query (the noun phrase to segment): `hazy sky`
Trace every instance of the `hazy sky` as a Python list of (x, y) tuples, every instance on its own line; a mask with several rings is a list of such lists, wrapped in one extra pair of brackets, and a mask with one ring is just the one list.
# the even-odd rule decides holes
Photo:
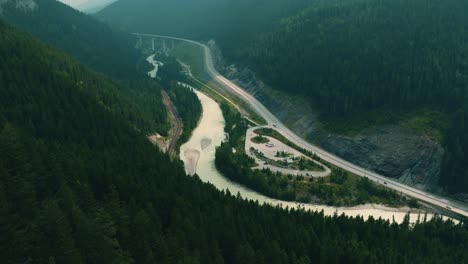
[(116, 0), (58, 0), (60, 1), (75, 8), (79, 10), (85, 10), (89, 9), (103, 6), (115, 1)]
[(87, 2), (94, 1), (99, 1), (97, 0), (59, 0), (62, 2), (73, 7), (76, 7), (81, 5)]

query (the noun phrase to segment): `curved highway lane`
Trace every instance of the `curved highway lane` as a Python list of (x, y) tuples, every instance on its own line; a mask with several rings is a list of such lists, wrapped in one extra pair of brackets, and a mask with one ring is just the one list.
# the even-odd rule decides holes
[(208, 46), (196, 41), (180, 38), (165, 36), (148, 34), (134, 33), (134, 35), (141, 36), (164, 38), (187, 42), (202, 47), (204, 51), (205, 63), (205, 70), (217, 84), (229, 91), (236, 94), (249, 104), (256, 112), (264, 118), (268, 125), (265, 127), (270, 127), (275, 129), (293, 143), (303, 148), (315, 153), (322, 159), (336, 166), (362, 177), (366, 177), (371, 180), (386, 187), (402, 193), (421, 201), (439, 207), (456, 214), (466, 217), (468, 217), (468, 206), (458, 202), (442, 197), (408, 186), (365, 169), (342, 159), (310, 143), (298, 136), (288, 128), (261, 103), (255, 98), (244, 90), (221, 75), (215, 68), (211, 51)]

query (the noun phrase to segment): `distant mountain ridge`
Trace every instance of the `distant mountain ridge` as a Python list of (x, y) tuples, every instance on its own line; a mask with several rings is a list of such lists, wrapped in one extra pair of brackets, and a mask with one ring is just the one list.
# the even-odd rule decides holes
[(82, 13), (60, 2), (53, 0), (8, 0), (2, 4), (3, 13), (0, 16), (9, 22), (31, 33), (35, 36), (61, 49), (66, 51), (84, 64), (99, 72), (107, 74), (117, 79), (134, 78), (138, 76), (136, 63), (140, 55), (138, 51), (133, 48), (133, 39), (128, 33), (116, 30), (88, 15)]
[(98, 12), (109, 5), (119, 0), (90, 0), (80, 4), (76, 5), (75, 8), (77, 8), (77, 9), (87, 13), (96, 13)]
[(293, 15), (308, 6), (314, 0), (295, 0), (291, 1), (281, 0), (120, 0), (108, 6), (95, 15), (101, 19), (113, 25), (131, 32), (138, 31), (207, 41), (212, 38), (216, 39), (222, 46), (224, 52), (235, 51), (235, 46), (249, 45), (250, 39), (255, 37), (258, 33), (267, 30), (284, 17)]
[(25, 12), (29, 11), (33, 11), (37, 9), (38, 7), (37, 3), (33, 0), (0, 0), (0, 15), (3, 11), (2, 7), (9, 2), (14, 2), (15, 4), (16, 9), (18, 9)]

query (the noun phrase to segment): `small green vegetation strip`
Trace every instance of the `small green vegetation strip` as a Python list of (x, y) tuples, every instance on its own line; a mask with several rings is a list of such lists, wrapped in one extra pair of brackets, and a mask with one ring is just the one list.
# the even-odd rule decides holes
[(252, 141), (253, 142), (257, 144), (268, 143), (269, 141), (270, 140), (266, 137), (264, 137), (260, 135), (256, 136), (251, 139)]
[(255, 111), (251, 108), (249, 104), (242, 99), (237, 96), (237, 95), (227, 92), (219, 87), (215, 82), (207, 82), (201, 81), (194, 76), (193, 84), (197, 87), (199, 87), (202, 92), (206, 93), (213, 98), (218, 102), (224, 101), (232, 104), (234, 108), (238, 107), (244, 111), (247, 116), (258, 125), (265, 125), (267, 124), (263, 117), (262, 117)]
[(202, 111), (202, 107), (200, 102), (198, 98), (195, 94), (191, 89), (181, 87), (176, 85), (173, 82), (170, 87), (169, 94), (170, 97), (176, 107), (179, 114), (182, 120), (184, 125), (182, 135), (178, 141), (177, 146), (179, 146), (188, 140), (193, 131), (196, 127), (201, 116)]
[(198, 88), (203, 92), (207, 94), (218, 102), (224, 101), (228, 101), (228, 100), (245, 111), (249, 118), (260, 125), (266, 124), (265, 120), (242, 99), (235, 95), (219, 88), (217, 84), (213, 82), (208, 82), (202, 81), (202, 72), (204, 68), (204, 62), (203, 51), (201, 47), (192, 43), (180, 42), (174, 49), (170, 51), (170, 55), (176, 58), (186, 64), (190, 65), (190, 69), (193, 76), (193, 80), (191, 80), (190, 84)]
[[(330, 177), (318, 178), (288, 175), (273, 172), (267, 169), (259, 170), (251, 169), (256, 165), (254, 160), (244, 152), (245, 136), (248, 126), (241, 116), (223, 103), (221, 107), (226, 120), (226, 131), (230, 138), (217, 149), (215, 163), (217, 168), (228, 178), (272, 198), (289, 201), (310, 202), (335, 206), (351, 206), (368, 203), (384, 204), (389, 206), (398, 207), (405, 205), (418, 206), (416, 202), (383, 187), (376, 185), (366, 178), (362, 178), (332, 166), (332, 173)], [(272, 129), (256, 129), (255, 133), (276, 138), (292, 147), (300, 149)], [(238, 150), (233, 154), (232, 148)], [(308, 156), (315, 156), (309, 152)]]
[(151, 80), (155, 83), (157, 83), (166, 90), (178, 113), (183, 123), (183, 132), (176, 145), (176, 149), (178, 150), (180, 145), (188, 140), (192, 132), (197, 125), (202, 113), (202, 107), (200, 102), (194, 91), (191, 89), (183, 87), (177, 84), (177, 80), (185, 83), (189, 81), (187, 77), (182, 72), (182, 68), (175, 58), (171, 56), (158, 55), (157, 60), (165, 64), (158, 72), (159, 81)]
[[(285, 137), (275, 130), (270, 128), (260, 128), (255, 130), (254, 129), (254, 133), (259, 134), (257, 135), (268, 136), (274, 138), (280, 141), (288, 146), (293, 148), (300, 152), (306, 156), (314, 160), (319, 162), (324, 165), (328, 167), (333, 171), (334, 170), (338, 170), (339, 168), (328, 162), (324, 160), (323, 160), (314, 153), (313, 152), (300, 147), (293, 143), (287, 139)], [(279, 153), (279, 155), (283, 155), (286, 153)]]
[(259, 128), (253, 131), (255, 133), (262, 136), (267, 136), (272, 137), (280, 141), (288, 146), (293, 148), (297, 150), (310, 157), (313, 157), (314, 159), (318, 158), (314, 153), (298, 146), (287, 139), (285, 137), (275, 130), (271, 128)]
[[(266, 163), (276, 167), (294, 170), (307, 171), (323, 171), (326, 169), (321, 165), (316, 163), (307, 158), (303, 157), (293, 157), (290, 162), (283, 160), (275, 160), (267, 158), (263, 153), (251, 147), (250, 151), (259, 159)], [(278, 152), (276, 157), (282, 157), (287, 159), (292, 155), (285, 152)]]
[(179, 42), (174, 49), (170, 50), (169, 54), (174, 57), (190, 66), (192, 74), (196, 76), (200, 76), (204, 66), (203, 55), (203, 51), (201, 47), (197, 45), (186, 42)]

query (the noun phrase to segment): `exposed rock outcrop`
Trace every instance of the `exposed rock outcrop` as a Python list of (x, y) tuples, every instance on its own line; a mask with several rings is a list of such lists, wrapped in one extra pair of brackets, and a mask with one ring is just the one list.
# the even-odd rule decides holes
[(421, 189), (431, 189), (437, 185), (440, 167), (444, 151), (440, 144), (434, 140), (424, 135), (418, 135), (413, 130), (400, 126), (397, 124), (371, 128), (356, 136), (350, 137), (335, 135), (329, 135), (324, 138), (322, 136), (318, 143), (326, 149), (334, 153), (363, 167), (368, 168), (380, 174), (390, 177), (397, 178), (403, 183), (414, 186)]
[(298, 96), (291, 96), (270, 88), (257, 78), (254, 72), (247, 68), (238, 69), (235, 65), (229, 65), (222, 59), (221, 52), (211, 40), (208, 44), (213, 51), (217, 68), (224, 76), (248, 90), (253, 95), (299, 135), (329, 151), (354, 163), (388, 177), (396, 178), (403, 183), (422, 189), (436, 190), (444, 151), (440, 143), (424, 134), (419, 134), (415, 131), (399, 124), (392, 124), (379, 127), (368, 128), (356, 135), (348, 136), (333, 134), (325, 130), (319, 120), (317, 114), (306, 100)]

